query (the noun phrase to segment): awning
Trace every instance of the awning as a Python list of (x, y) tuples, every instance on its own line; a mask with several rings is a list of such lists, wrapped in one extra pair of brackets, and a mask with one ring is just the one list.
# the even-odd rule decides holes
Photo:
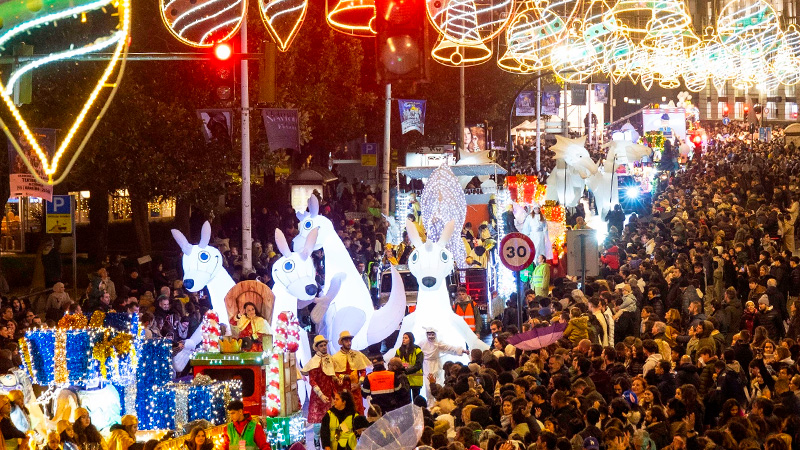
[[(485, 176), (497, 174), (499, 175), (507, 173), (506, 169), (496, 163), (465, 165), (456, 165), (450, 167), (455, 176)], [(437, 166), (431, 166), (429, 167), (398, 167), (398, 173), (416, 179), (421, 179), (430, 177), (431, 173), (439, 167)]]
[(287, 182), (297, 184), (319, 183), (323, 184), (337, 180), (339, 178), (324, 167), (314, 166), (291, 173), (287, 178)]

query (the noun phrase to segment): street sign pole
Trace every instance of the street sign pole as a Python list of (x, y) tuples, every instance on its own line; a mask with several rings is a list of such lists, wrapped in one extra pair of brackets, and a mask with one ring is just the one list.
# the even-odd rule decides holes
[(78, 300), (77, 275), (77, 248), (76, 231), (75, 214), (77, 205), (75, 197), (71, 196), (71, 213), (72, 235), (72, 258), (73, 280), (73, 298)]
[(533, 262), (535, 255), (535, 248), (533, 243), (529, 237), (522, 233), (514, 232), (506, 235), (501, 242), (500, 249), (501, 261), (505, 267), (514, 272), (517, 284), (517, 322), (518, 328), (521, 332), (522, 320), (522, 308), (524, 304), (524, 300), (523, 283), (521, 279), (521, 271), (529, 266)]

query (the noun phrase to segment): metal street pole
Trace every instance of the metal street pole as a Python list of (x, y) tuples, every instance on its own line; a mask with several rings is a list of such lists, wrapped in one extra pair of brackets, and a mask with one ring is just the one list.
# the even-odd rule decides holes
[(390, 197), (390, 176), (391, 138), (391, 118), (392, 96), (391, 84), (387, 83), (385, 89), (385, 114), (382, 171), (381, 177), (382, 181), (382, 191), (381, 210), (384, 215), (389, 215)]
[[(241, 65), (241, 142), (242, 160), (241, 164), (242, 178), (241, 204), (242, 208), (242, 251), (243, 265), (242, 269), (243, 275), (249, 275), (253, 270), (252, 260), (251, 207), (250, 152), (249, 79), (248, 60), (242, 59)], [(240, 32), (242, 53), (247, 53), (247, 21), (243, 20)]]
[(569, 125), (568, 119), (567, 100), (567, 93), (568, 85), (565, 79), (564, 83), (563, 94), (564, 120), (563, 123), (563, 136), (569, 137), (568, 125)]
[(536, 106), (536, 160), (537, 176), (541, 171), (541, 141), (540, 137), (541, 129), (541, 70), (539, 70), (537, 74), (537, 83)]
[(466, 144), (464, 141), (466, 124), (465, 123), (465, 70), (463, 64), (460, 68), (460, 98), (459, 121), (459, 133), (460, 137), (459, 140), (461, 144), (460, 148), (465, 151)]
[(587, 131), (588, 139), (588, 143), (592, 146), (594, 138), (594, 131), (592, 119), (592, 104), (594, 99), (592, 97), (592, 83), (587, 84), (587, 95), (588, 113), (587, 117), (588, 123)]

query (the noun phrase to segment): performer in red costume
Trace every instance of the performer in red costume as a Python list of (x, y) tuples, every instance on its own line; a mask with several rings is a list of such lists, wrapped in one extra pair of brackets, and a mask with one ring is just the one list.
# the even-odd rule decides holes
[(361, 390), (361, 385), (366, 375), (366, 368), (371, 365), (370, 361), (365, 355), (358, 351), (351, 349), (353, 336), (347, 331), (342, 331), (338, 341), (341, 350), (332, 356), (333, 364), (337, 379), (340, 389), (351, 392), (353, 396), (356, 410), (360, 415), (364, 415), (364, 408)]

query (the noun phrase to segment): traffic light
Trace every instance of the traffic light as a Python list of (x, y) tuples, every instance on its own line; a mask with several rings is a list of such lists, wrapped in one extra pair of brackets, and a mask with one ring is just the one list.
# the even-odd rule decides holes
[(427, 55), (425, 41), (425, 33), (427, 22), (427, 18), (424, 0), (376, 0), (376, 15), (373, 26), (377, 34), (376, 48), (377, 54), (378, 76), (381, 83), (413, 82), (425, 79), (425, 60)]
[(214, 87), (214, 97), (217, 101), (220, 107), (233, 107), (235, 88), (235, 73), (234, 69), (235, 65), (234, 50), (232, 45), (228, 42), (223, 42), (216, 45), (212, 48), (212, 60), (211, 67), (213, 71), (212, 80)]
[(749, 111), (749, 107), (750, 106), (746, 105), (744, 107), (744, 120), (746, 121), (748, 118)]
[(727, 104), (724, 104), (723, 107), (723, 118), (728, 118), (729, 116), (729, 108)]

